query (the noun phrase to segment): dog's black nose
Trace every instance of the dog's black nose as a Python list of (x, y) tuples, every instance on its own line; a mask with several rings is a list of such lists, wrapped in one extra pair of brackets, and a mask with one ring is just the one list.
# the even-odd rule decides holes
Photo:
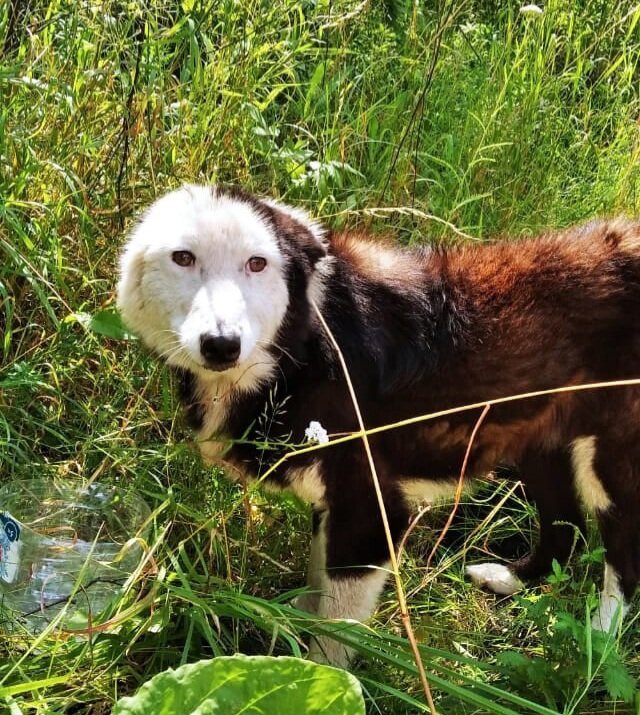
[(200, 336), (200, 350), (202, 355), (208, 363), (217, 364), (223, 364), (235, 362), (239, 357), (241, 350), (241, 341), (239, 336), (233, 335), (228, 337), (220, 336), (214, 336), (209, 334), (205, 334)]

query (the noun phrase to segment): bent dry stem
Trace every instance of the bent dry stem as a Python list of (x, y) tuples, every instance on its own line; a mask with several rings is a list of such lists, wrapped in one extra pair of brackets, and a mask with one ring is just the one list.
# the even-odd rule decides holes
[(311, 445), (287, 452), (262, 475), (258, 481), (262, 481), (272, 474), (288, 460), (296, 456), (312, 452), (384, 432), (458, 413), (490, 407), (495, 405), (543, 396), (568, 392), (577, 392), (589, 390), (640, 385), (640, 378), (633, 379), (588, 383), (517, 394), (464, 405), (418, 416), (373, 428), (363, 429), (332, 439), (325, 443)]

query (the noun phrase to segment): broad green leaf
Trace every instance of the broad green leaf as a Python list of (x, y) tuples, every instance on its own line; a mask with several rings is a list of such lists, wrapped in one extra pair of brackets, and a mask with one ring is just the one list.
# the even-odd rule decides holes
[(100, 310), (92, 315), (85, 313), (78, 313), (72, 316), (85, 327), (90, 330), (96, 333), (113, 339), (122, 340), (132, 340), (136, 337), (127, 330), (122, 322), (120, 315), (116, 310)]
[(112, 715), (226, 715), (302, 715), (364, 715), (365, 711), (360, 685), (356, 678), (345, 671), (291, 657), (249, 656), (237, 655), (206, 660), (161, 672), (142, 686), (134, 696), (121, 699), (112, 711)]

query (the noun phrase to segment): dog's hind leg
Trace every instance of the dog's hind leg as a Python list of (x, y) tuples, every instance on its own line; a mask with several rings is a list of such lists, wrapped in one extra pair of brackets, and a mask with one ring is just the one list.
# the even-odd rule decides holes
[(579, 536), (585, 533), (586, 527), (583, 513), (574, 482), (574, 467), (569, 449), (559, 449), (551, 451), (528, 453), (522, 463), (521, 474), (527, 494), (534, 500), (538, 510), (540, 528), (538, 542), (531, 554), (512, 565), (515, 572), (522, 580), (541, 578), (551, 571), (553, 560), (564, 563), (568, 560), (574, 546), (580, 543)]
[(528, 495), (533, 498), (538, 508), (540, 527), (538, 543), (528, 556), (510, 565), (494, 563), (479, 564), (467, 567), (466, 572), (475, 583), (501, 594), (511, 594), (520, 589), (524, 580), (539, 578), (550, 572), (554, 558), (562, 563), (568, 559), (576, 539), (575, 528), (584, 533), (585, 526), (574, 484), (570, 451), (558, 449), (551, 451), (531, 451), (525, 454), (520, 464), (520, 473)]
[(596, 512), (604, 545), (606, 550), (603, 588), (600, 595), (600, 603), (592, 621), (593, 628), (607, 632), (619, 625), (621, 619), (626, 613), (640, 579), (640, 520), (638, 516), (640, 509), (640, 484), (637, 477), (640, 464), (640, 449), (634, 439), (623, 444), (600, 436), (594, 443), (593, 470), (600, 478), (606, 500)]

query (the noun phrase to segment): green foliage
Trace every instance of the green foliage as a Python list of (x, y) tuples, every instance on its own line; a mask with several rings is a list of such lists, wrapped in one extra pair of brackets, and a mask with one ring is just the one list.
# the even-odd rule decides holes
[(166, 671), (155, 676), (134, 695), (120, 700), (112, 711), (114, 715), (172, 715), (178, 712), (185, 715), (192, 713), (218, 713), (226, 715), (277, 713), (281, 715), (292, 715), (322, 713), (328, 715), (364, 715), (364, 702), (358, 680), (348, 672), (290, 657), (247, 656), (237, 655), (184, 665), (176, 670)]
[[(576, 614), (575, 609), (586, 584), (575, 579), (570, 572), (554, 562), (553, 575), (548, 578), (552, 588), (545, 593), (517, 598), (523, 609), (525, 618), (537, 627), (540, 640), (539, 651), (529, 654), (519, 651), (508, 650), (498, 654), (497, 661), (510, 683), (523, 693), (540, 692), (551, 707), (561, 709), (571, 702), (575, 708), (586, 694), (585, 690), (576, 689), (576, 683), (588, 683), (600, 677), (608, 695), (613, 700), (632, 701), (637, 691), (637, 684), (624, 663), (617, 633), (605, 634), (591, 628), (591, 613), (598, 603), (598, 598), (592, 585), (583, 612)], [(602, 558), (602, 549), (581, 556), (582, 563)]]
[(70, 317), (75, 319), (90, 330), (100, 335), (119, 340), (128, 340), (135, 339), (134, 335), (127, 331), (118, 312), (114, 310), (100, 310), (92, 315), (81, 313)]
[[(101, 619), (114, 618), (114, 627), (84, 639), (46, 632), (34, 639), (0, 615), (0, 695), (12, 712), (89, 714), (103, 711), (157, 673), (208, 657), (244, 652), (305, 655), (305, 639), (330, 627), (285, 606), (303, 585), (309, 515), (295, 500), (242, 490), (197, 459), (177, 409), (171, 376), (124, 334), (113, 309), (117, 252), (136, 215), (158, 195), (184, 181), (233, 182), (301, 205), (335, 225), (368, 225), (408, 243), (460, 241), (460, 232), (476, 239), (503, 234), (518, 235), (614, 212), (639, 213), (640, 9), (614, 0), (548, 1), (540, 18), (521, 17), (518, 4), (475, 0), (355, 2), (348, 0), (154, 0), (89, 2), (0, 2), (0, 483), (36, 475), (127, 482), (143, 494), (154, 510), (153, 563)], [(589, 633), (586, 609), (593, 605), (592, 583), (601, 580), (597, 558), (555, 573), (549, 587), (531, 590), (521, 599), (499, 599), (472, 589), (461, 577), (461, 561), (485, 557), (488, 544), (532, 541), (532, 509), (501, 483), (470, 506), (463, 534), (440, 548), (429, 575), (423, 565), (445, 518), (436, 510), (416, 529), (402, 567), (412, 611), (440, 712), (537, 712), (617, 709), (640, 672), (640, 650), (633, 623), (608, 645)], [(361, 655), (359, 671), (369, 711), (395, 715), (426, 711), (393, 594), (389, 591), (370, 629), (339, 630)], [(266, 418), (264, 434), (276, 434)]]

